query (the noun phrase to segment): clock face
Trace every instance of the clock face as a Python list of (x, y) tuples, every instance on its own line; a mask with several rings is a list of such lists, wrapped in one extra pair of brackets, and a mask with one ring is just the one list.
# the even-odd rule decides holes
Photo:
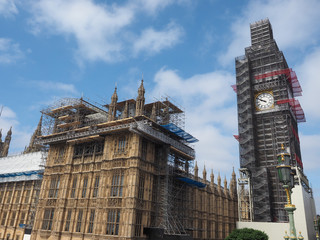
[(267, 92), (263, 92), (261, 93), (260, 93), (256, 96), (255, 101), (256, 108), (259, 110), (264, 110), (272, 108), (274, 105), (274, 98), (272, 94), (273, 93)]

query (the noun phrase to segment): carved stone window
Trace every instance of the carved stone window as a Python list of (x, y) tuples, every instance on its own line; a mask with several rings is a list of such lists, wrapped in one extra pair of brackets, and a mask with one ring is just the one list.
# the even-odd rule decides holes
[(111, 191), (110, 195), (112, 196), (110, 197), (122, 197), (123, 192), (123, 188), (124, 174), (120, 172), (116, 172), (118, 173), (114, 173), (112, 180)]
[(70, 197), (73, 198), (75, 198), (75, 196), (77, 185), (77, 177), (74, 177), (73, 179), (71, 191)]
[(87, 188), (88, 182), (88, 177), (85, 177), (83, 180), (82, 194), (81, 197), (84, 198), (86, 197)]
[(88, 228), (88, 233), (92, 233), (93, 231), (94, 220), (95, 214), (95, 210), (91, 210), (90, 213), (89, 223)]
[(71, 219), (72, 210), (68, 210), (67, 216), (66, 219), (65, 226), (64, 230), (67, 231), (69, 231)]
[(120, 209), (110, 209), (108, 212), (107, 220), (107, 224), (106, 233), (108, 235), (117, 235), (119, 234), (119, 230), (120, 214)]
[(83, 210), (81, 208), (78, 213), (77, 223), (76, 228), (76, 232), (80, 232), (81, 230), (82, 218), (83, 214)]
[(96, 176), (95, 179), (93, 193), (93, 197), (95, 197), (93, 198), (98, 197), (99, 187), (100, 176)]
[(60, 183), (60, 176), (55, 176), (53, 177), (52, 178), (50, 184), (49, 192), (48, 197), (51, 198), (57, 198), (58, 194), (59, 187)]
[(45, 209), (42, 223), (42, 229), (45, 230), (50, 230), (52, 229), (52, 225), (54, 214), (54, 208), (48, 208), (50, 209)]

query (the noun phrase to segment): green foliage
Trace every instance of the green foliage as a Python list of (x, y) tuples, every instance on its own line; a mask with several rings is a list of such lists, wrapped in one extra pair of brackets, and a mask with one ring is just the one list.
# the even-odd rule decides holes
[(268, 235), (263, 232), (262, 231), (249, 228), (244, 228), (242, 229), (234, 229), (227, 238), (224, 239), (227, 240), (267, 240), (269, 239)]

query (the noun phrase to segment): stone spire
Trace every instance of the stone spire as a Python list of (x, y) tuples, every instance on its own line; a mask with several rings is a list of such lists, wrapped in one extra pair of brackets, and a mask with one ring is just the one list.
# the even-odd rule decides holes
[(213, 183), (214, 185), (214, 178), (213, 169), (211, 169), (210, 180), (212, 185)]
[(228, 188), (226, 176), (225, 175), (224, 184), (224, 193), (227, 194)]
[(143, 79), (142, 78), (140, 86), (138, 90), (138, 96), (136, 100), (136, 109), (135, 116), (139, 116), (144, 114), (144, 108), (145, 100), (145, 96), (144, 98), (145, 91), (143, 83)]
[(234, 196), (238, 195), (237, 194), (237, 188), (236, 175), (234, 170), (234, 166), (233, 169), (231, 181), (230, 186), (231, 194)]
[(206, 169), (204, 164), (203, 174), (203, 178), (204, 182), (206, 182), (207, 174)]
[(198, 169), (197, 162), (195, 162), (194, 173), (195, 178), (197, 179), (198, 177)]
[(11, 140), (12, 132), (12, 127), (10, 127), (9, 132), (8, 130), (7, 135), (4, 142), (3, 147), (2, 157), (6, 157), (8, 154), (10, 144)]
[(156, 120), (156, 107), (155, 103), (153, 103), (151, 115), (150, 117), (151, 119), (152, 120), (156, 122), (157, 118)]
[(128, 101), (126, 101), (124, 109), (122, 114), (122, 118), (128, 118)]
[(25, 153), (27, 153), (39, 151), (41, 150), (41, 146), (35, 144), (35, 140), (43, 134), (41, 133), (42, 123), (43, 115), (42, 114), (36, 129), (33, 134), (30, 140), (29, 146), (28, 146), (24, 152)]
[(221, 180), (220, 173), (219, 171), (217, 179), (218, 191), (221, 191)]
[(109, 106), (108, 117), (108, 121), (112, 121), (115, 120), (116, 114), (116, 107), (118, 99), (117, 92), (117, 88), (116, 86), (113, 94), (111, 98), (111, 102)]

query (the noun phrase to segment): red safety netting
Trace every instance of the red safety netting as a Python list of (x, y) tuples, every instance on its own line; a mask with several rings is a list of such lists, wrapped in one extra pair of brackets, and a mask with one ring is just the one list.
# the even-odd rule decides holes
[(279, 104), (289, 103), (292, 109), (292, 110), (296, 117), (298, 123), (299, 122), (306, 122), (305, 115), (303, 110), (298, 100), (297, 100), (293, 98), (292, 99), (288, 99), (280, 100), (276, 102), (279, 106)]
[(233, 135), (235, 139), (239, 142), (239, 135)]
[(302, 96), (302, 89), (299, 82), (295, 72), (291, 68), (287, 68), (287, 69), (278, 70), (263, 74), (256, 75), (255, 78), (257, 80), (261, 79), (278, 75), (284, 74), (286, 75), (288, 80), (292, 87), (293, 95), (295, 97)]
[(303, 169), (303, 165), (302, 160), (297, 156), (299, 155), (295, 154), (295, 159), (299, 166)]
[(237, 88), (236, 83), (235, 85), (231, 85), (231, 86), (236, 94), (237, 92)]

